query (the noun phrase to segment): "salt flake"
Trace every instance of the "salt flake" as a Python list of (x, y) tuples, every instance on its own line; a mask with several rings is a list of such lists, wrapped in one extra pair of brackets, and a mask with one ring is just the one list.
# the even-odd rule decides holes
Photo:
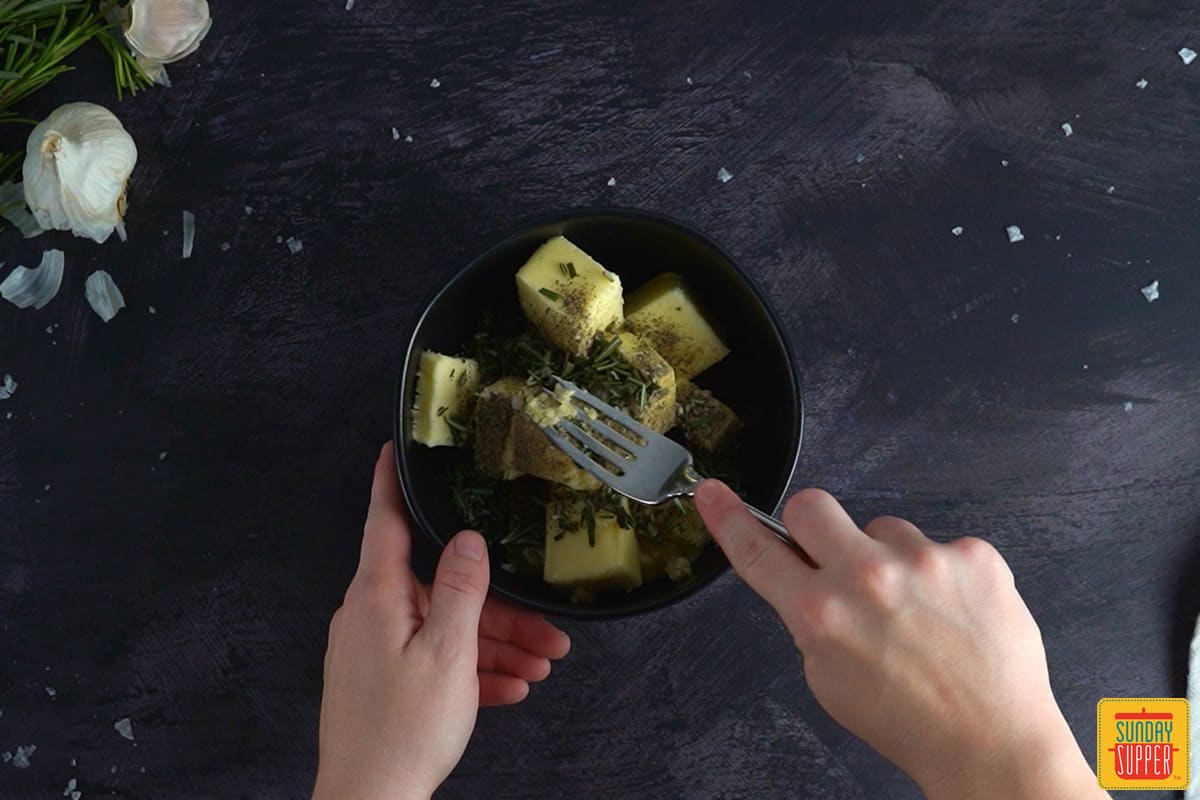
[(355, 0), (346, 0), (345, 10), (348, 12), (353, 10), (355, 4)]
[(1197, 52), (1187, 47), (1183, 47), (1178, 52), (1178, 54), (1185, 65), (1189, 65), (1197, 58)]
[(616, 185), (616, 181), (615, 177), (610, 177), (607, 182), (607, 186), (612, 187)]
[(71, 778), (68, 783), (62, 794), (65, 797), (69, 797), (71, 793), (75, 791), (77, 786), (77, 781), (75, 778)]
[(1125, 401), (1123, 405), (1124, 412), (1130, 412), (1133, 410), (1134, 404), (1130, 401)]
[(1140, 290), (1148, 302), (1153, 302), (1158, 299), (1160, 295), (1159, 290), (1159, 280), (1155, 280)]
[(717, 171), (717, 179), (723, 183), (728, 183), (734, 176), (723, 166)]
[(1148, 81), (1143, 78), (1138, 80), (1135, 84), (1137, 88), (1141, 89), (1145, 89), (1148, 85)]
[(121, 719), (114, 723), (114, 729), (124, 738), (131, 741), (134, 739), (131, 720), (127, 717)]
[(439, 79), (433, 78), (430, 83), (430, 88), (435, 88), (433, 89), (439, 88), (441, 84)]
[(293, 236), (286, 240), (287, 247), (292, 254), (299, 254), (303, 249), (303, 244), (301, 240)]
[(396, 127), (391, 128), (392, 137), (394, 141), (399, 141), (401, 137), (400, 133)]
[(33, 755), (37, 749), (36, 744), (23, 747), (18, 747), (12, 758), (11, 762), (14, 767), (20, 769), (27, 769), (30, 765), (29, 757)]
[(78, 790), (70, 792), (70, 800), (81, 800), (82, 796), (82, 792)]
[(1062, 123), (1061, 127), (1066, 137), (1073, 135), (1073, 126), (1069, 123)]
[(408, 143), (412, 143), (414, 138), (410, 135), (406, 135), (405, 138), (405, 142)]
[(1010, 321), (1014, 324), (1018, 324), (1021, 316), (1017, 313), (1011, 314)]
[[(53, 686), (46, 686), (45, 690), (48, 696), (52, 698), (56, 696), (57, 693)], [(49, 491), (51, 486), (47, 483), (44, 488), (45, 491)]]
[(168, 455), (168, 451), (162, 451), (159, 455), (159, 460), (162, 461), (166, 459)]
[(0, 384), (0, 400), (5, 400), (12, 397), (18, 387), (18, 383), (13, 379), (11, 375), (6, 374), (2, 384)]
[(961, 236), (965, 229), (961, 226), (956, 226), (951, 229), (951, 233), (955, 236)]
[(1011, 225), (1006, 227), (1006, 232), (1010, 243), (1014, 243), (1022, 241), (1025, 238), (1019, 226)]

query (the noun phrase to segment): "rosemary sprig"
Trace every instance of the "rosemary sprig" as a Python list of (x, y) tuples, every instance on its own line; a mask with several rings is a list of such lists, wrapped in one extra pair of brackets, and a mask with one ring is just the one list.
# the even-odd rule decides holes
[[(0, 48), (4, 49), (0, 63), (0, 124), (34, 124), (34, 121), (20, 117), (14, 109), (16, 105), (63, 74), (75, 69), (64, 62), (82, 46), (94, 40), (99, 42), (109, 54), (114, 64), (114, 80), (119, 98), (150, 86), (151, 82), (110, 24), (108, 15), (116, 2), (99, 3), (82, 0), (0, 0)], [(0, 179), (6, 179), (14, 173), (21, 156), (17, 154), (0, 154)]]

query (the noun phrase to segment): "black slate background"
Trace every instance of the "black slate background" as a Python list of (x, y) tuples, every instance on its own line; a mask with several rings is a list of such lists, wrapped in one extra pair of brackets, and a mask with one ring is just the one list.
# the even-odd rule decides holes
[[(1200, 147), (1196, 127), (1200, 63), (1185, 67), (1175, 51), (1200, 45), (1200, 15), (1185, 2), (951, 2), (434, 2), (215, 3), (216, 26), (199, 55), (170, 69), (176, 85), (116, 105), (98, 56), (27, 106), (33, 116), (76, 98), (113, 104), (142, 149), (131, 190), (130, 243), (97, 246), (57, 234), (30, 242), (0, 235), (0, 260), (29, 264), (50, 244), (66, 248), (69, 272), (60, 297), (39, 313), (0, 304), (0, 368), (21, 386), (0, 408), (0, 751), (37, 744), (29, 770), (0, 765), (0, 797), (55, 798), (72, 776), (88, 798), (299, 798), (311, 787), (325, 627), (353, 570), (373, 458), (390, 431), (391, 382), (405, 332), (431, 290), (520, 219), (571, 205), (623, 205), (659, 210), (698, 224), (724, 244), (773, 296), (788, 324), (804, 373), (809, 427), (795, 483), (834, 490), (861, 522), (885, 512), (910, 516), (934, 536), (984, 535), (1006, 555), (1044, 634), (1057, 694), (1086, 753), (1094, 753), (1094, 705), (1101, 696), (1174, 696), (1184, 691), (1186, 642), (1200, 604)], [(918, 794), (905, 778), (828, 719), (809, 695), (791, 641), (762, 602), (731, 577), (664, 613), (608, 624), (568, 624), (574, 652), (522, 707), (483, 713), (469, 752), (439, 798), (908, 798)], [(100, 267), (113, 273), (130, 306), (107, 326), (83, 302), (83, 278)], [(196, 257), (180, 261), (179, 212), (196, 212)], [(137, 741), (121, 740), (112, 722), (130, 716)], [(1148, 305), (1138, 288), (1157, 278), (1163, 297)], [(1027, 240), (1008, 244), (1007, 224), (1021, 225)], [(298, 256), (275, 238), (303, 240)]]

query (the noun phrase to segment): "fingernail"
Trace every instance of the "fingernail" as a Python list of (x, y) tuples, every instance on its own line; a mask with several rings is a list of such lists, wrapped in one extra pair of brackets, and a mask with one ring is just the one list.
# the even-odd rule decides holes
[(454, 550), (456, 554), (474, 561), (478, 561), (482, 560), (484, 550), (482, 538), (477, 534), (461, 534), (456, 537), (454, 541)]
[(717, 485), (712, 481), (706, 481), (697, 488), (694, 497), (695, 501), (699, 504), (704, 505), (711, 505), (717, 498), (719, 491)]
[(380, 450), (380, 456), (387, 450), (388, 446), (392, 442), (389, 440), (383, 443)]

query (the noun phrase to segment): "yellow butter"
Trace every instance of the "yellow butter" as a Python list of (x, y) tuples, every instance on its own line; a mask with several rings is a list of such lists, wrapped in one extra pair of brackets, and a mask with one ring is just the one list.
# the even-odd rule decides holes
[(453, 419), (459, 424), (468, 424), (473, 399), (478, 386), (478, 365), (472, 359), (456, 358), (428, 350), (423, 352), (420, 359), (413, 415), (412, 435), (416, 442), (432, 447), (456, 445), (454, 430), (448, 420)]
[[(641, 565), (636, 534), (632, 529), (621, 527), (613, 515), (602, 513), (596, 515), (594, 542), (589, 541), (588, 528), (581, 516), (581, 505), (578, 501), (556, 500), (547, 504), (544, 580), (553, 586), (597, 590), (626, 589), (642, 585)], [(560, 529), (559, 518), (560, 514), (569, 524)]]
[(673, 273), (665, 273), (656, 277), (629, 296), (624, 309), (626, 328), (644, 338), (674, 367), (677, 379), (690, 379), (724, 358), (730, 351), (704, 316), (680, 276)]
[(545, 338), (563, 350), (577, 356), (585, 355), (599, 334), (606, 329), (620, 325), (623, 315), (622, 287), (619, 277), (606, 269), (585, 252), (564, 237), (560, 236), (551, 239), (541, 246), (516, 275), (519, 300), (525, 316)]

